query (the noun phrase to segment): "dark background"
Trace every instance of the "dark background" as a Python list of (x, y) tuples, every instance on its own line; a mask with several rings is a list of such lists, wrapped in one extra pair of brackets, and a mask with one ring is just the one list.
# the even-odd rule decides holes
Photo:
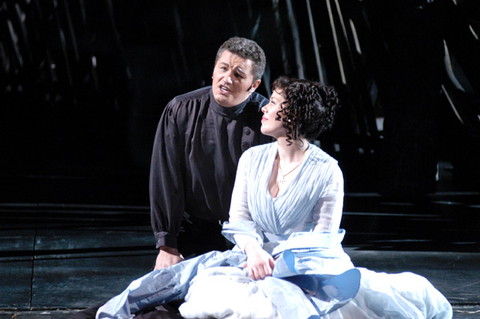
[(374, 193), (391, 200), (415, 202), (438, 192), (478, 192), (480, 187), (480, 4), (477, 0), (251, 1), (153, 1), (98, 0), (14, 1), (1, 0), (0, 5), (0, 203), (71, 203), (148, 205), (148, 173), (155, 129), (164, 106), (173, 96), (210, 84), (216, 50), (228, 38), (236, 35), (254, 39), (264, 48), (269, 63), (259, 92), (268, 96), (270, 83), (282, 74), (322, 81), (337, 88), (343, 105), (334, 128), (320, 137), (321, 147), (338, 159), (344, 173), (346, 193)]

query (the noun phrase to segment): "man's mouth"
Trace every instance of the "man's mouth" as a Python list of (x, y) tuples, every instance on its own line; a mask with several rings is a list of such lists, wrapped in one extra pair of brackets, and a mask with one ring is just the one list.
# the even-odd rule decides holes
[(220, 85), (220, 90), (223, 92), (228, 93), (232, 91), (227, 87), (223, 85)]

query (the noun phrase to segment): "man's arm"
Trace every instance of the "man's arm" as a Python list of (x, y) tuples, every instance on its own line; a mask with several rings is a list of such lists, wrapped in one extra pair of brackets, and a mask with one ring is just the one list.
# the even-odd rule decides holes
[(168, 104), (163, 113), (157, 129), (152, 155), (150, 174), (150, 192), (151, 222), (156, 240), (156, 247), (160, 249), (159, 254), (157, 257), (155, 269), (159, 269), (167, 267), (180, 261), (183, 259), (177, 249), (177, 237), (185, 208), (184, 203), (184, 189), (183, 181), (184, 169), (182, 169), (183, 158), (181, 152), (184, 148), (183, 143), (176, 120), (178, 108), (174, 100)]

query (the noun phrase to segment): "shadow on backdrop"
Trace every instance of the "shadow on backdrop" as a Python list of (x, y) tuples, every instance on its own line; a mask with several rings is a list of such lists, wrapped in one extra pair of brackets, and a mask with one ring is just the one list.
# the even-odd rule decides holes
[(344, 172), (346, 192), (374, 192), (395, 200), (415, 201), (438, 191), (478, 191), (480, 183), (480, 120), (479, 79), (480, 65), (480, 4), (474, 0), (456, 1), (444, 0), (342, 1), (240, 1), (223, 3), (212, 1), (210, 6), (198, 1), (90, 1), (4, 1), (0, 2), (0, 172), (1, 202), (52, 202), (130, 204), (148, 204), (148, 172), (155, 129), (164, 106), (174, 96), (211, 83), (211, 76), (216, 50), (227, 37), (237, 35), (255, 39), (267, 52), (268, 66), (259, 92), (268, 96), (270, 83), (278, 76), (285, 74), (322, 81), (338, 88), (343, 106), (334, 129), (320, 137), (320, 145), (339, 161)]

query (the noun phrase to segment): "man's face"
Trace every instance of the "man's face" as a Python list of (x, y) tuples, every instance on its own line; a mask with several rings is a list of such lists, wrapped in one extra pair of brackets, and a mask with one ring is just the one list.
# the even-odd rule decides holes
[(226, 50), (221, 55), (214, 68), (212, 79), (212, 87), (213, 95), (218, 104), (224, 107), (233, 107), (245, 101), (249, 96), (259, 85), (261, 81), (259, 80), (253, 81), (253, 71), (252, 73), (253, 63), (251, 60), (243, 58)]

